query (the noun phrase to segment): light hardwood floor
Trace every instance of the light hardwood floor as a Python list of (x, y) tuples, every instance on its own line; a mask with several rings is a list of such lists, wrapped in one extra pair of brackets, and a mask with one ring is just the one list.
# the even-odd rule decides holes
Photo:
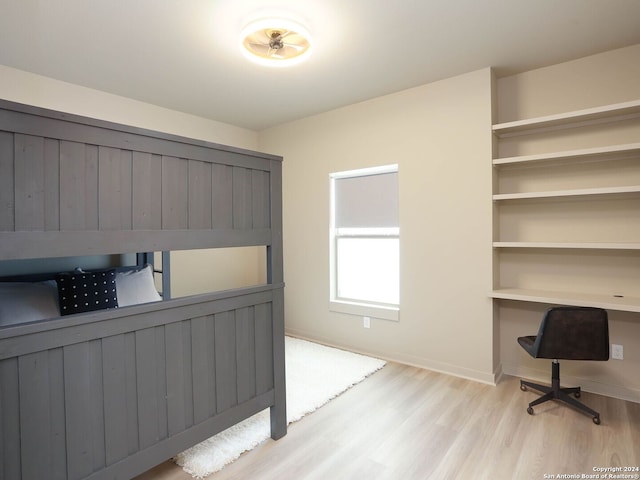
[[(534, 391), (521, 392), (518, 378), (506, 377), (496, 387), (390, 362), (382, 369), (317, 411), (290, 425), (286, 436), (278, 441), (268, 440), (207, 480), (249, 479), (270, 480), (310, 479), (333, 480), (342, 479), (429, 480), (476, 479), (483, 480), (560, 478), (560, 474), (594, 475), (594, 467), (640, 466), (640, 404), (605, 397), (584, 392), (580, 400), (601, 413), (601, 425), (595, 425), (590, 417), (556, 402), (548, 402), (537, 407), (533, 416), (526, 414), (527, 403), (538, 396)], [(188, 480), (192, 478), (170, 461), (140, 476), (136, 480)]]

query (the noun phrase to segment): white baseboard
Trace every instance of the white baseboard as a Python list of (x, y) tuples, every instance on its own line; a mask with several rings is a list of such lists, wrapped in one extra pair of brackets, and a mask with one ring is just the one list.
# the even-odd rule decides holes
[(294, 329), (286, 329), (286, 334), (299, 338), (319, 343), (332, 347), (349, 350), (353, 352), (375, 357), (388, 361), (425, 369), (482, 383), (494, 386), (498, 383), (503, 373), (500, 366), (492, 373), (483, 372), (442, 362), (433, 361), (425, 358), (399, 354), (392, 356), (373, 351), (364, 351), (345, 344), (337, 344), (325, 338), (307, 335), (306, 333), (298, 331)]

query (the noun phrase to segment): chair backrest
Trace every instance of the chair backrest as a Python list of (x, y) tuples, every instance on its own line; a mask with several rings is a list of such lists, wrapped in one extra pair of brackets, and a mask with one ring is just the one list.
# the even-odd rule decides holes
[(606, 310), (600, 308), (580, 307), (555, 307), (547, 310), (544, 316), (534, 345), (535, 357), (542, 358), (578, 360), (609, 360), (609, 345), (608, 318)]

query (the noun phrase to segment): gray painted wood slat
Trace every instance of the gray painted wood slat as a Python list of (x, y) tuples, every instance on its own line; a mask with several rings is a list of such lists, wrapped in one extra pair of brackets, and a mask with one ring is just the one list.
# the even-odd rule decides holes
[(97, 208), (98, 183), (97, 160), (97, 148), (79, 143), (65, 142), (60, 143), (60, 229), (73, 231), (82, 230), (97, 230), (98, 213)]
[(60, 154), (59, 141), (54, 139), (45, 138), (44, 149), (44, 172), (45, 176), (44, 207), (45, 216), (44, 221), (44, 229), (48, 231), (58, 231), (60, 227), (60, 162), (59, 164)]
[(162, 229), (188, 229), (188, 162), (182, 159), (164, 156), (162, 160)]
[(274, 379), (274, 387), (275, 395), (274, 404), (270, 409), (271, 438), (276, 440), (287, 434), (286, 393), (285, 361), (284, 334), (284, 289), (274, 291), (272, 307), (273, 323), (273, 357)]
[(250, 229), (252, 226), (252, 203), (251, 180), (251, 170), (234, 166), (233, 173), (233, 229)]
[(217, 164), (212, 165), (212, 206), (213, 228), (218, 229), (233, 229), (233, 167)]
[(168, 435), (171, 436), (183, 431), (186, 427), (185, 411), (184, 384), (183, 371), (184, 373), (184, 360), (182, 332), (182, 322), (176, 322), (167, 325), (165, 331), (166, 344), (167, 390), (168, 430)]
[(105, 458), (104, 411), (103, 372), (102, 355), (102, 338), (89, 342), (88, 347), (89, 369), (89, 405), (87, 406), (90, 410), (89, 414), (90, 418), (91, 447), (93, 471), (97, 471), (105, 467), (106, 462)]
[(210, 391), (208, 370), (209, 352), (213, 347), (209, 342), (210, 340), (207, 335), (207, 327), (209, 323), (213, 321), (212, 317), (199, 317), (191, 320), (192, 379), (193, 391), (193, 409), (194, 423), (197, 424), (207, 419), (210, 414)]
[(131, 230), (132, 226), (132, 159), (131, 152), (107, 147), (98, 147), (98, 186), (99, 230)]
[(14, 172), (14, 158), (15, 154), (14, 143), (14, 134), (6, 131), (0, 131), (0, 231), (11, 231), (15, 230), (14, 217), (15, 217)]
[(221, 413), (237, 404), (236, 363), (235, 318), (234, 312), (226, 312), (215, 314), (215, 341), (216, 373), (216, 399), (217, 413)]
[(44, 478), (48, 476), (52, 461), (50, 444), (51, 438), (51, 415), (49, 399), (49, 375), (48, 352), (45, 351), (19, 357), (20, 428), (22, 478), (26, 480)]
[(252, 178), (251, 186), (252, 196), (252, 216), (253, 220), (252, 225), (253, 228), (265, 228), (270, 226), (270, 195), (269, 174), (270, 173), (258, 170), (251, 170)]
[(127, 420), (126, 431), (126, 448), (129, 455), (139, 451), (138, 415), (137, 394), (136, 354), (136, 332), (124, 333), (125, 363), (125, 372), (124, 395), (126, 403), (126, 416)]
[(125, 335), (115, 335), (103, 339), (103, 375), (105, 400), (104, 401), (105, 431), (105, 464), (110, 465), (126, 457), (129, 453), (128, 449), (127, 432), (128, 419), (127, 398), (122, 387), (127, 385), (126, 378), (126, 358)]
[(273, 389), (273, 337), (271, 307), (271, 303), (263, 303), (255, 306), (255, 345), (256, 367), (256, 393), (259, 395)]
[(161, 185), (162, 173), (162, 160), (160, 156), (154, 155), (143, 152), (133, 152), (132, 167), (132, 181), (135, 186), (132, 193), (133, 201), (133, 228), (141, 230), (160, 230), (162, 227), (162, 190), (157, 186)]
[(62, 348), (48, 350), (49, 356), (49, 376), (50, 382), (49, 386), (50, 392), (49, 396), (51, 417), (51, 467), (48, 478), (52, 480), (62, 480), (67, 478), (66, 434), (65, 411), (65, 388), (64, 384), (61, 380), (64, 376), (64, 360)]
[(64, 380), (66, 401), (65, 406), (67, 441), (67, 453), (68, 475), (69, 480), (82, 479), (91, 473), (94, 469), (92, 429), (93, 419), (91, 413), (92, 394), (90, 377), (92, 373), (90, 362), (89, 342), (85, 342), (64, 347), (64, 363), (65, 369)]
[(244, 402), (252, 398), (256, 395), (256, 363), (255, 340), (255, 330), (254, 307), (246, 307), (235, 310), (236, 326), (236, 354), (237, 376), (237, 397), (238, 403)]
[(166, 376), (167, 376), (166, 367), (166, 350), (165, 329), (164, 325), (154, 327), (156, 340), (155, 341), (155, 363), (156, 369), (155, 373), (156, 377), (156, 394), (158, 398), (158, 414), (156, 420), (157, 424), (158, 440), (167, 438), (168, 433), (167, 431), (168, 419), (167, 404), (166, 400), (167, 392)]
[(192, 364), (192, 350), (191, 319), (182, 321), (183, 360), (183, 368), (182, 375), (184, 379), (183, 387), (184, 389), (184, 409), (185, 427), (188, 428), (194, 424), (194, 410), (193, 387)]
[(212, 229), (212, 171), (211, 164), (199, 161), (188, 160), (188, 193), (189, 197), (188, 202), (188, 225), (189, 229)]
[(157, 379), (156, 354), (157, 349), (156, 344), (157, 339), (155, 329), (149, 328), (136, 332), (136, 370), (137, 384), (139, 448), (144, 449), (157, 442), (160, 437), (158, 425), (159, 410), (164, 407), (159, 403)]
[(45, 220), (44, 186), (45, 182), (44, 155), (44, 138), (17, 134), (15, 138), (15, 229), (21, 231), (44, 230)]
[(215, 319), (214, 315), (209, 315), (206, 324), (206, 328), (207, 356), (207, 366), (205, 374), (202, 378), (206, 378), (209, 389), (208, 393), (209, 405), (208, 416), (211, 417), (215, 415), (217, 411), (216, 379), (215, 346)]
[(0, 404), (0, 478), (7, 479), (21, 478), (21, 452), (20, 429), (20, 404), (18, 362), (18, 357), (0, 361)]

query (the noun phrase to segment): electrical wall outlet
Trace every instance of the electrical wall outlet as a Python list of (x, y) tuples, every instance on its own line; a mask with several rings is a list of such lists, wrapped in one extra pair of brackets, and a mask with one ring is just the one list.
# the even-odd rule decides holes
[(370, 317), (366, 316), (364, 317), (363, 318), (363, 327), (366, 328), (370, 328)]
[(623, 360), (623, 345), (613, 344), (611, 346), (611, 357), (614, 359)]

